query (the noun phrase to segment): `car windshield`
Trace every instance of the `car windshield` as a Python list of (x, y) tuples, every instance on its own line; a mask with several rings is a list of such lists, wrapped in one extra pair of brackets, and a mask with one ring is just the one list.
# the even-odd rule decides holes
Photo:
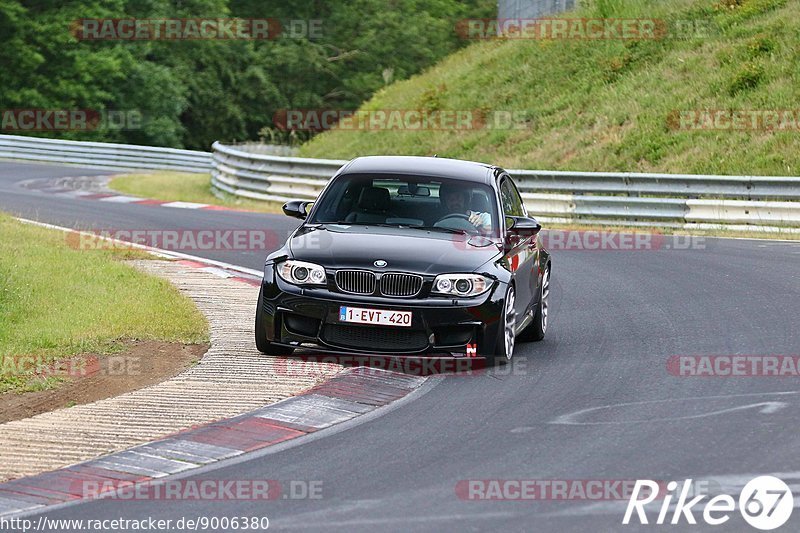
[(473, 234), (494, 235), (498, 227), (496, 203), (493, 190), (489, 186), (465, 180), (419, 176), (397, 176), (354, 174), (347, 174), (337, 178), (318, 200), (309, 223), (326, 224), (359, 224), (403, 227)]

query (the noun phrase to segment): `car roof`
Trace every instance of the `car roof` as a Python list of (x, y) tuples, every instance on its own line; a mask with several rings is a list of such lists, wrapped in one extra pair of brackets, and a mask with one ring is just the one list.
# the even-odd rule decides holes
[(469, 161), (434, 157), (406, 156), (367, 156), (354, 159), (343, 169), (343, 173), (399, 174), (461, 179), (481, 183), (491, 183), (493, 172), (496, 167), (487, 164)]

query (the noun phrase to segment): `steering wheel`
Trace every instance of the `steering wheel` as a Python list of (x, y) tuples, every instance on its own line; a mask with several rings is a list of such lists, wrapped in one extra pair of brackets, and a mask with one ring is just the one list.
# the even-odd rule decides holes
[[(449, 227), (452, 229), (462, 229), (472, 233), (478, 234), (479, 232), (477, 228), (470, 222), (470, 218), (467, 214), (453, 213), (445, 216), (436, 222), (433, 226), (442, 227)], [(457, 223), (452, 227), (442, 223), (447, 221), (452, 218), (455, 221), (463, 221), (466, 223)]]

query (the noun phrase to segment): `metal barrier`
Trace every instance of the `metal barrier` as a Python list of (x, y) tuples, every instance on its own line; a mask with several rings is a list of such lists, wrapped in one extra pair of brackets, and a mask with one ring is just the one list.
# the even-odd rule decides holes
[(12, 135), (0, 135), (0, 158), (7, 158), (30, 161), (37, 161), (79, 165), (84, 167), (115, 170), (171, 170), (191, 172), (209, 172), (211, 165), (211, 154), (207, 152), (121, 144), (62, 140)]
[[(630, 225), (698, 226), (705, 225), (749, 225), (767, 230), (773, 227), (800, 226), (800, 177), (721, 176), (629, 173), (509, 170), (518, 186), (529, 211), (543, 221), (600, 223)], [(213, 146), (212, 186), (230, 194), (256, 199), (282, 202), (292, 198), (314, 199), (329, 180), (346, 161), (271, 156), (248, 153), (216, 142)]]
[[(800, 177), (687, 175), (667, 174), (510, 170), (530, 212), (543, 221), (632, 225), (683, 226), (699, 227), (724, 225), (762, 229), (800, 227)], [(346, 161), (274, 156), (249, 152), (215, 142), (211, 153), (120, 144), (68, 141), (29, 137), (0, 135), (0, 158), (74, 164), (88, 167), (117, 170), (167, 169), (194, 172), (210, 172), (213, 189), (233, 195), (259, 200), (283, 202), (293, 198), (314, 199), (331, 178)]]
[(498, 19), (533, 19), (574, 9), (580, 2), (577, 0), (498, 0)]
[(213, 153), (212, 186), (227, 193), (259, 200), (283, 202), (293, 198), (304, 199), (315, 199), (331, 177), (348, 161), (274, 156), (250, 153), (215, 142), (212, 147)]

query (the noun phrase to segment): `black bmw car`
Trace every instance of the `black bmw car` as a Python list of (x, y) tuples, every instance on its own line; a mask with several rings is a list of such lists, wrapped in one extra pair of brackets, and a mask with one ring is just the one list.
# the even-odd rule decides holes
[(284, 213), (304, 221), (290, 236), (283, 247), (267, 256), (255, 320), (255, 343), (261, 352), (272, 355), (290, 355), (295, 349), (381, 355), (448, 355), (458, 357), (484, 357), (488, 363), (511, 360), (516, 340), (541, 340), (548, 327), (548, 301), (551, 260), (536, 238), (541, 226), (527, 214), (522, 198), (508, 173), (497, 167), (473, 162), (427, 157), (378, 156), (358, 158), (345, 165), (329, 182), (316, 201), (292, 201), (283, 206)]

